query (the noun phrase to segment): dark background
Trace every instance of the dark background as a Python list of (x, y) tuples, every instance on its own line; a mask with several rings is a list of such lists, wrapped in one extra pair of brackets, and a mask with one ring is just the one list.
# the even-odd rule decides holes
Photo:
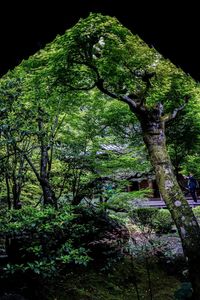
[(22, 59), (26, 59), (55, 38), (57, 34), (63, 34), (67, 28), (72, 26), (82, 17), (87, 17), (90, 12), (99, 12), (117, 17), (121, 23), (137, 34), (147, 43), (154, 46), (163, 55), (192, 76), (195, 80), (200, 81), (200, 15), (197, 3), (190, 1), (172, 2), (158, 1), (110, 0), (96, 0), (52, 1), (46, 2), (42, 1), (11, 2), (7, 1), (0, 5), (0, 34), (1, 38), (0, 51), (0, 75), (5, 74), (9, 69), (13, 69)]

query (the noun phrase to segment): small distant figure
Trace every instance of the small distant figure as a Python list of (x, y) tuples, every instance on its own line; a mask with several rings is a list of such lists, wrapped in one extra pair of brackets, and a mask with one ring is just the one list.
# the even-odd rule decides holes
[(188, 190), (190, 193), (192, 197), (194, 202), (197, 202), (197, 199), (196, 190), (198, 186), (198, 182), (197, 181), (194, 177), (192, 173), (191, 173), (187, 176), (185, 176), (183, 177), (188, 179), (188, 181), (187, 186)]

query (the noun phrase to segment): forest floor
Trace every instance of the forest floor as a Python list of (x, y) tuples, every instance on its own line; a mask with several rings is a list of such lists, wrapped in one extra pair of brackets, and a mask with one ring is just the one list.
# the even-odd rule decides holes
[[(79, 272), (64, 276), (49, 288), (49, 286), (44, 289), (45, 295), (43, 299), (54, 300), (123, 300), (146, 300), (150, 299), (159, 300), (170, 300), (175, 299), (174, 296), (175, 292), (180, 288), (181, 284), (180, 278), (175, 274), (177, 270), (172, 268), (167, 270), (155, 262), (149, 262), (149, 274), (145, 265), (141, 262), (134, 262), (126, 259), (124, 262), (117, 263), (115, 268), (110, 272), (97, 272), (94, 270), (88, 270), (85, 272)], [(39, 298), (37, 299), (42, 299), (40, 293)]]
[(23, 295), (24, 298), (0, 298), (0, 299), (41, 300), (147, 300), (151, 299), (156, 300), (163, 300), (186, 299), (184, 298), (175, 298), (174, 295), (181, 286), (181, 282), (183, 282), (182, 271), (184, 267), (182, 264), (182, 260), (169, 264), (151, 258), (147, 260), (136, 260), (128, 257), (122, 261), (116, 262), (109, 271), (92, 268), (66, 270), (66, 273), (51, 280), (40, 280), (30, 281), (29, 284), (25, 283), (21, 289), (16, 290), (12, 293)]

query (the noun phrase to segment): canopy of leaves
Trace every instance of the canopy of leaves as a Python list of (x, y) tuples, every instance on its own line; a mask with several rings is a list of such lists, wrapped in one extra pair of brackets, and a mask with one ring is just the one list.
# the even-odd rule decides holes
[[(16, 168), (21, 177), (25, 174), (20, 168), (20, 154), (12, 158), (15, 145), (28, 154), (39, 171), (39, 152), (40, 146), (38, 140), (42, 134), (46, 145), (54, 145), (54, 151), (51, 180), (56, 190), (63, 185), (60, 176), (66, 176), (65, 192), (73, 191), (74, 177), (81, 176), (81, 182), (85, 184), (94, 180), (101, 172), (102, 176), (111, 174), (117, 170), (122, 171), (126, 169), (144, 172), (149, 169), (141, 137), (141, 130), (136, 118), (125, 104), (110, 99), (98, 91), (98, 84), (102, 81), (105, 88), (116, 95), (132, 95), (136, 101), (142, 101), (150, 108), (161, 102), (164, 106), (164, 112), (168, 113), (183, 103), (186, 96), (192, 97), (184, 118), (181, 117), (177, 124), (172, 123), (168, 131), (168, 138), (171, 155), (175, 164), (185, 161), (185, 155), (198, 155), (197, 147), (192, 145), (197, 144), (199, 127), (198, 122), (198, 115), (199, 105), (197, 101), (199, 94), (199, 88), (192, 79), (157, 52), (154, 48), (149, 47), (136, 35), (119, 23), (117, 19), (99, 14), (92, 14), (87, 18), (80, 21), (63, 35), (58, 37), (51, 43), (3, 77), (0, 82), (0, 91), (1, 101), (0, 105), (1, 119), (0, 123), (1, 137), (1, 153), (3, 158), (9, 156), (9, 160), (4, 159), (2, 163), (2, 170)], [(102, 145), (115, 145), (119, 148), (123, 145), (129, 150), (124, 153), (102, 150)], [(42, 114), (44, 124), (42, 132), (38, 132), (38, 108)], [(30, 180), (33, 189), (33, 173), (26, 167), (28, 172), (25, 181)], [(95, 158), (97, 153), (103, 153), (110, 157), (105, 159)], [(81, 162), (84, 152), (87, 162)], [(26, 183), (24, 190), (29, 189)], [(39, 191), (34, 189), (38, 197)], [(194, 143), (189, 139), (193, 136)], [(75, 167), (76, 172), (72, 171)]]

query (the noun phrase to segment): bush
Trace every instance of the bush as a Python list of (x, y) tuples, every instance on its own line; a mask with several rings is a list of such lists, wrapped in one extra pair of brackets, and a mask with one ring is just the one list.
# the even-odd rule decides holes
[(127, 239), (123, 233), (122, 226), (101, 212), (90, 208), (78, 206), (73, 208), (69, 206), (65, 206), (58, 211), (51, 207), (42, 208), (42, 209), (27, 207), (20, 210), (7, 211), (7, 215), (1, 217), (0, 223), (4, 224), (0, 236), (6, 238), (7, 244), (8, 263), (4, 268), (4, 274), (13, 274), (18, 272), (38, 275), (44, 277), (52, 277), (70, 265), (76, 265), (85, 266), (92, 260), (99, 260), (104, 265), (109, 258), (119, 257), (121, 253), (121, 246)]
[(172, 229), (172, 225), (174, 224), (169, 211), (167, 209), (149, 208), (136, 208), (138, 209), (134, 209), (131, 213), (131, 217), (132, 221), (136, 224), (139, 224), (139, 226), (149, 227), (150, 229), (154, 230), (158, 233), (167, 233), (171, 231)]
[(157, 213), (154, 220), (153, 221), (153, 226), (156, 231), (156, 232), (161, 233), (167, 233), (171, 232), (172, 228), (172, 227), (174, 223), (171, 217), (169, 210), (165, 209), (158, 209)]
[(51, 207), (40, 209), (29, 207), (24, 208), (20, 210), (13, 210), (7, 213), (7, 217), (11, 221), (7, 222), (4, 222), (4, 231), (0, 232), (6, 239), (6, 246), (9, 262), (4, 269), (7, 273), (11, 274), (17, 271), (24, 272), (31, 272), (41, 275), (45, 277), (49, 277), (56, 273), (57, 269), (66, 264), (72, 263), (86, 265), (90, 259), (88, 255), (88, 250), (80, 243), (79, 245), (76, 241), (82, 237), (88, 229), (83, 225), (75, 224), (76, 216), (70, 207), (65, 206), (60, 212)]
[(152, 228), (153, 224), (153, 221), (156, 216), (158, 212), (158, 209), (156, 208), (136, 208), (132, 210), (131, 214), (131, 218), (134, 223), (140, 225), (138, 226), (142, 226)]
[(74, 210), (79, 214), (78, 222), (81, 224), (88, 224), (90, 227), (90, 229), (87, 236), (85, 236), (85, 241), (90, 252), (89, 252), (95, 266), (101, 269), (107, 269), (111, 267), (116, 261), (120, 260), (123, 256), (123, 248), (126, 247), (129, 241), (129, 233), (127, 229), (119, 220), (115, 220), (108, 215), (104, 210), (88, 209), (87, 207), (79, 206)]
[(193, 209), (194, 214), (197, 219), (198, 222), (200, 222), (200, 206), (198, 206), (194, 208)]

